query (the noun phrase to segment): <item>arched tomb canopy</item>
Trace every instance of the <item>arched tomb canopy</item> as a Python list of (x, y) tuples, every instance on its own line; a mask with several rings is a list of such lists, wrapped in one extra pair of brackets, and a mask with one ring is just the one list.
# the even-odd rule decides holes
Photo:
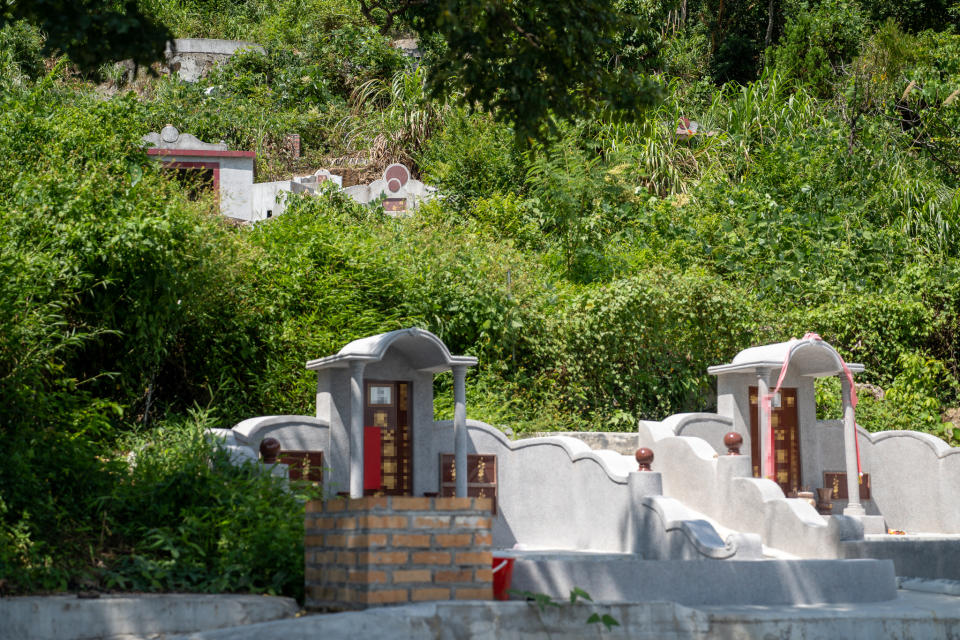
[(351, 362), (376, 362), (382, 360), (390, 348), (396, 350), (415, 369), (423, 372), (436, 373), (449, 370), (455, 365), (472, 366), (477, 365), (477, 359), (473, 357), (452, 355), (446, 345), (434, 334), (426, 330), (417, 328), (406, 328), (355, 340), (347, 344), (337, 354), (307, 362), (306, 369), (317, 371), (330, 368), (347, 368)]
[[(815, 338), (806, 338), (748, 348), (738, 353), (729, 364), (708, 367), (708, 373), (715, 375), (730, 373), (741, 373), (767, 369), (779, 372), (785, 362), (789, 359), (789, 369), (792, 374), (813, 377), (824, 377), (838, 375), (843, 371), (843, 360), (837, 351), (828, 342)], [(852, 373), (860, 373), (865, 369), (862, 364), (848, 363), (847, 366)]]

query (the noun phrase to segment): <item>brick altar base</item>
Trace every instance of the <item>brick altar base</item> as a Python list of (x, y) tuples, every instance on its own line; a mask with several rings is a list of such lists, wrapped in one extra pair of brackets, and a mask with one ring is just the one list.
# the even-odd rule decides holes
[(491, 498), (439, 498), (385, 496), (307, 502), (305, 517), (305, 608), (313, 610), (364, 609), (373, 606), (435, 600), (492, 600), (491, 541)]

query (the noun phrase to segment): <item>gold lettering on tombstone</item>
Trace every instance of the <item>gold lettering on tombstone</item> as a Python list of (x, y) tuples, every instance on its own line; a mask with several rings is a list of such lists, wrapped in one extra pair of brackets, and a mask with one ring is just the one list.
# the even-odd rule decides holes
[(780, 449), (776, 451), (776, 461), (779, 463), (783, 463), (787, 462), (786, 454), (785, 450)]
[(776, 474), (777, 482), (782, 483), (786, 483), (789, 478), (787, 471), (778, 471)]
[[(824, 485), (833, 487), (833, 499), (848, 500), (847, 477), (846, 472), (824, 472)], [(866, 473), (859, 479), (858, 487), (861, 500), (871, 500), (871, 495), (870, 474)]]

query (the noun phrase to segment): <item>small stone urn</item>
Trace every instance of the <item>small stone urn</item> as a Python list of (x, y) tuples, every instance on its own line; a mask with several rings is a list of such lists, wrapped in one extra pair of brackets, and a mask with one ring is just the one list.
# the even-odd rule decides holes
[(822, 515), (831, 515), (833, 506), (832, 501), (832, 495), (833, 491), (832, 487), (828, 487), (824, 488), (820, 488), (816, 489), (817, 497), (816, 510)]
[(278, 462), (278, 458), (281, 448), (281, 444), (276, 438), (268, 437), (262, 440), (260, 444), (259, 449), (262, 459), (265, 464), (274, 464)]

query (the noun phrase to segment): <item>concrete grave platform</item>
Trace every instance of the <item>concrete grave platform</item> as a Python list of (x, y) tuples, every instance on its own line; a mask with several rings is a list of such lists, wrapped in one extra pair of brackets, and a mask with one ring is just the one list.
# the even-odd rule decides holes
[(719, 560), (676, 561), (643, 560), (629, 554), (532, 551), (510, 554), (516, 557), (511, 586), (514, 590), (548, 594), (560, 600), (566, 599), (573, 588), (578, 587), (589, 593), (596, 602), (636, 602), (666, 600), (686, 605), (792, 605), (830, 603), (856, 603), (889, 601), (897, 596), (897, 586), (892, 561), (871, 559), (849, 560)]
[(300, 608), (292, 598), (255, 595), (212, 594), (128, 594), (106, 595), (93, 599), (82, 599), (71, 595), (31, 596), (0, 598), (0, 640), (79, 640), (83, 639), (130, 640), (137, 638), (161, 638), (169, 634), (176, 634), (264, 622), (294, 616)]
[(842, 551), (847, 558), (874, 558), (889, 559), (893, 561), (897, 576), (931, 579), (960, 580), (960, 536), (931, 534), (927, 535), (866, 535), (863, 540), (844, 541), (841, 545)]
[[(669, 602), (658, 602), (600, 605), (582, 604), (539, 609), (533, 604), (521, 602), (460, 602), (426, 603), (335, 614), (305, 616), (301, 618), (185, 635), (175, 640), (285, 640), (379, 638), (419, 640), (440, 639), (571, 640), (585, 638), (626, 638), (646, 640), (744, 640), (776, 638), (780, 640), (874, 640), (884, 638), (956, 639), (960, 633), (960, 597), (902, 592), (893, 600), (880, 603), (849, 605), (687, 607)], [(611, 615), (619, 624), (608, 631), (600, 624), (586, 622), (592, 613)]]

